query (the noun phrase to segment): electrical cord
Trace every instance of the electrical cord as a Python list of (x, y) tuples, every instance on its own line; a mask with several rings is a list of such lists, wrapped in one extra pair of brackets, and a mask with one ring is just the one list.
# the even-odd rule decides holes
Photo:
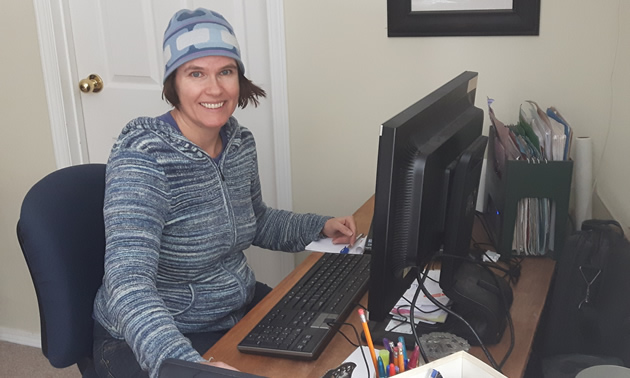
[[(410, 325), (416, 344), (419, 348), (419, 351), (422, 357), (425, 364), (429, 362), (428, 358), (416, 330), (414, 305), (410, 309)], [(412, 302), (414, 304), (416, 303), (421, 289), (424, 285), (424, 281), (428, 275), (429, 266), (428, 263), (424, 270), (424, 274), (421, 278), (421, 274), (420, 270), (416, 269), (417, 274), (418, 286), (414, 295)]]
[[(327, 322), (328, 326), (336, 330), (340, 334), (352, 345), (360, 349), (366, 368), (369, 373), (370, 369), (367, 358), (364, 351), (360, 336), (357, 330), (353, 324), (344, 322)], [(341, 331), (341, 325), (346, 325), (351, 327), (354, 332), (356, 337), (358, 341), (358, 345), (354, 343), (349, 339), (345, 333)]]

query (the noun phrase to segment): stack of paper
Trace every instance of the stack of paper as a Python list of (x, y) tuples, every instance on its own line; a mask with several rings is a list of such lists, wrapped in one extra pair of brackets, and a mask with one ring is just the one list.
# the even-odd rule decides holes
[[(521, 105), (518, 124), (507, 126), (497, 119), (491, 106), (493, 100), (488, 99), (489, 112), (492, 125), (496, 132), (495, 147), (495, 165), (497, 174), (501, 176), (505, 167), (505, 160), (523, 160), (533, 164), (539, 164), (548, 161), (561, 161), (569, 158), (573, 133), (570, 125), (555, 107), (549, 107), (545, 113), (535, 101), (528, 101)], [(555, 221), (556, 217), (555, 203), (547, 198), (523, 198), (519, 200), (512, 244), (512, 249), (520, 254), (533, 255), (542, 255), (554, 250)]]
[[(399, 300), (390, 312), (392, 320), (385, 330), (390, 330), (394, 329), (398, 332), (403, 333), (411, 333), (410, 322), (410, 311), (413, 298), (418, 288), (418, 281), (415, 279), (411, 285)], [(447, 312), (441, 309), (430, 301), (421, 291), (415, 304), (414, 317), (415, 324), (422, 322), (432, 324), (446, 322)], [(425, 280), (424, 285), (427, 290), (437, 301), (446, 306), (450, 305), (450, 300), (443, 292), (439, 285), (440, 270), (430, 270)]]

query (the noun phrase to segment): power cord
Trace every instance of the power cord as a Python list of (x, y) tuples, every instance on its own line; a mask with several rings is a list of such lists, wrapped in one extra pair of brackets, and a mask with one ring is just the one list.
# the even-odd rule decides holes
[[(353, 346), (360, 349), (366, 368), (369, 373), (370, 369), (367, 358), (364, 351), (360, 336), (357, 330), (353, 324), (345, 322), (327, 322), (327, 325), (331, 328), (336, 330), (340, 334)], [(355, 334), (355, 336), (358, 341), (358, 345), (352, 342), (348, 336), (340, 330), (342, 325), (346, 325), (351, 327)]]

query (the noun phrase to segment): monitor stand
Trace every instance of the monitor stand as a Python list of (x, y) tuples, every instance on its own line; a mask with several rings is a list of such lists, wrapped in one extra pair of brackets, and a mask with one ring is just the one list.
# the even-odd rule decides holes
[[(468, 263), (460, 265), (456, 273), (453, 283), (445, 293), (452, 301), (451, 309), (462, 317), (474, 328), (482, 342), (486, 345), (496, 344), (500, 341), (506, 326), (506, 316), (512, 303), (513, 297), (511, 288), (507, 282), (493, 273), (476, 264)], [(478, 340), (464, 323), (452, 315), (448, 315), (446, 322), (442, 324), (431, 324), (421, 323), (416, 326), (418, 336), (433, 332), (449, 332), (466, 339), (470, 345), (479, 345)], [(375, 343), (381, 344), (383, 337), (394, 342), (400, 336), (404, 337), (407, 348), (411, 349), (415, 344), (415, 340), (412, 334), (401, 333), (394, 330), (385, 331), (387, 324), (392, 320), (389, 315), (384, 321), (380, 322), (369, 321), (370, 332)]]

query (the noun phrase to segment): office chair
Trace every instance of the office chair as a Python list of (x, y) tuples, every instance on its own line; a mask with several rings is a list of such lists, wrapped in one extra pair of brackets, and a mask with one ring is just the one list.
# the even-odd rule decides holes
[(105, 246), (103, 214), (103, 204), (105, 180), (105, 164), (85, 164), (60, 169), (44, 177), (29, 190), (23, 201), (17, 228), (17, 236), (35, 287), (40, 316), (42, 351), (53, 367), (62, 368), (76, 364), (84, 377), (97, 377), (92, 359), (93, 329), (92, 309), (95, 295), (102, 282)]

